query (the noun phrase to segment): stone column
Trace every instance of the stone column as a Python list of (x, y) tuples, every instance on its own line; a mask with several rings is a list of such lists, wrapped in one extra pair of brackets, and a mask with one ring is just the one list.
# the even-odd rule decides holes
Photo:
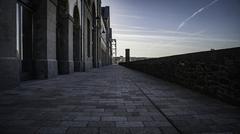
[(36, 78), (41, 79), (43, 79), (53, 77), (57, 75), (57, 71), (56, 48), (56, 10), (57, 2), (54, 0), (45, 0), (37, 1), (39, 0), (34, 0), (35, 15), (34, 16), (34, 43), (35, 69), (36, 69), (35, 74)]
[[(83, 21), (83, 57), (84, 71), (87, 71), (91, 69), (92, 67), (92, 62), (93, 64), (92, 59), (92, 32), (91, 28), (92, 24), (92, 19), (91, 19), (92, 17), (88, 8), (85, 2), (84, 4)], [(89, 42), (87, 41), (90, 41), (90, 57), (88, 57), (88, 44)], [(88, 26), (89, 24), (89, 28)], [(90, 33), (88, 33), (89, 31)], [(87, 35), (89, 34), (89, 36)]]
[(85, 40), (86, 42), (85, 37), (86, 37), (85, 34), (86, 33), (85, 30), (85, 24), (86, 26), (85, 17), (85, 0), (81, 0), (81, 14), (80, 12), (81, 20), (81, 68), (84, 73), (85, 69), (85, 55), (86, 51), (85, 46)]
[(59, 74), (68, 74), (74, 72), (74, 68), (73, 53), (73, 19), (69, 14), (65, 14), (61, 16), (59, 16), (60, 18), (58, 24), (59, 25), (58, 28), (59, 31), (58, 32), (59, 35), (57, 43), (58, 50), (58, 64)]
[(73, 28), (74, 18), (73, 20), (72, 16), (69, 15), (68, 25), (69, 23), (68, 28), (69, 29), (68, 32), (69, 30), (68, 35), (68, 65), (69, 63), (68, 67), (69, 73), (73, 73), (74, 72), (74, 68), (73, 53)]
[(20, 82), (20, 62), (18, 58), (18, 54), (16, 42), (16, 0), (0, 0), (0, 86), (0, 90), (9, 89), (9, 88), (17, 86)]

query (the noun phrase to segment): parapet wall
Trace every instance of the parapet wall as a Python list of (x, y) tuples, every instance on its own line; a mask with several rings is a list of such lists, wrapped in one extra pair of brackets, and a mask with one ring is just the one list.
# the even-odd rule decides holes
[(146, 60), (132, 62), (126, 63), (121, 63), (119, 64), (129, 68), (144, 72), (158, 77), (162, 79), (176, 83), (188, 88), (219, 98), (230, 103), (240, 105), (240, 47), (237, 48), (225, 49), (194, 53), (173, 56)]

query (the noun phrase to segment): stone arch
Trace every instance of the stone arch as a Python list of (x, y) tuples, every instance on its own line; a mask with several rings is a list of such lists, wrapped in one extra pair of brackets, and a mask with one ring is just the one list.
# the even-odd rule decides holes
[(81, 71), (81, 63), (80, 65), (81, 59), (81, 55), (82, 49), (80, 37), (80, 18), (78, 6), (77, 5), (74, 7), (73, 16), (74, 21), (73, 28), (73, 53), (74, 67), (74, 71), (77, 72)]
[(56, 47), (57, 51), (58, 69), (58, 73), (61, 74), (65, 74), (69, 73), (69, 65), (68, 60), (69, 56), (68, 40), (68, 34), (69, 30), (68, 28), (69, 8), (69, 4), (68, 0), (58, 0), (57, 9), (57, 30), (56, 28), (57, 33), (57, 37), (56, 41), (57, 45)]
[(96, 15), (97, 17), (96, 12), (95, 3), (93, 3), (92, 6), (92, 59), (93, 67), (96, 68), (97, 66), (97, 30)]

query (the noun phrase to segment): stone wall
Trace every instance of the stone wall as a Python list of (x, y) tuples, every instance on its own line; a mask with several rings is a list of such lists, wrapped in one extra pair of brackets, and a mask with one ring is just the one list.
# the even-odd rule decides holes
[(206, 94), (212, 96), (219, 98), (227, 102), (234, 104), (240, 105), (240, 47), (236, 48), (226, 49), (194, 53), (179, 55), (167, 57), (152, 59), (139, 61), (127, 63), (121, 63), (119, 64), (129, 68), (144, 72), (158, 77), (162, 79), (176, 83), (182, 85), (186, 87)]
[(20, 83), (20, 78), (19, 71), (20, 73), (19, 64), (17, 53), (18, 53), (16, 43), (16, 0), (4, 1), (6, 0), (0, 0), (0, 91), (3, 90), (7, 89), (10, 87), (14, 87)]

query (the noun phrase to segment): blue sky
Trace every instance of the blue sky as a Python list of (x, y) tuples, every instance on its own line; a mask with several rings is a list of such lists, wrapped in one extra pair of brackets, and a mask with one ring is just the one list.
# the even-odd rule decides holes
[(116, 38), (118, 43), (118, 56), (120, 55), (124, 56), (126, 47), (131, 49), (131, 56), (142, 57), (159, 57), (179, 54), (216, 49), (236, 47), (240, 47), (240, 0), (102, 0), (102, 6), (110, 6), (111, 14), (111, 26), (113, 29), (113, 38)]

